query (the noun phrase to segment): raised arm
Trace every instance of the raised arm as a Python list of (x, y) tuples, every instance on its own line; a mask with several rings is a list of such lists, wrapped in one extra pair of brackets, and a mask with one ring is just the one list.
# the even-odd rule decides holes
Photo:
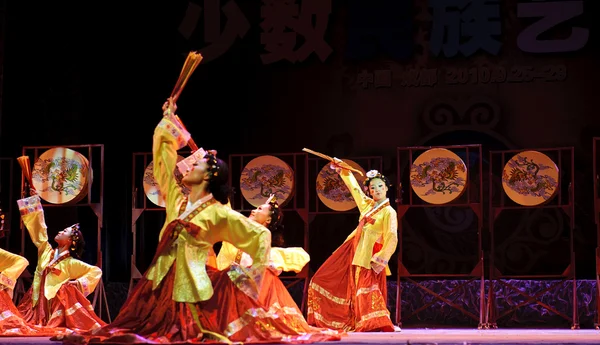
[(368, 211), (373, 205), (372, 199), (365, 195), (360, 185), (351, 171), (341, 168), (336, 165), (334, 165), (340, 176), (343, 181), (351, 193), (360, 212), (362, 214)]
[(183, 197), (183, 193), (177, 183), (174, 173), (177, 162), (177, 150), (185, 146), (191, 135), (175, 121), (172, 121), (172, 116), (165, 116), (159, 123), (155, 129), (153, 140), (153, 169), (154, 177), (158, 184), (161, 195), (165, 200), (167, 207), (167, 222), (169, 222), (177, 217), (177, 211), (178, 199)]
[(30, 235), (31, 240), (38, 249), (38, 257), (45, 251), (52, 250), (52, 248), (48, 241), (47, 228), (45, 221), (44, 213), (39, 196), (35, 195), (17, 201), (22, 220)]

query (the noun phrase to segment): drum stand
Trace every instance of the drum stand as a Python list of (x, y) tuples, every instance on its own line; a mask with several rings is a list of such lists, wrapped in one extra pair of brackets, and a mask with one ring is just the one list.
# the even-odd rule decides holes
[[(43, 205), (45, 212), (50, 208), (57, 207), (75, 207), (86, 206), (91, 208), (97, 218), (97, 259), (96, 266), (102, 269), (101, 232), (103, 222), (104, 160), (104, 144), (87, 144), (83, 145), (68, 145), (60, 146), (77, 151), (86, 157), (92, 170), (99, 167), (100, 173), (100, 186), (96, 195), (92, 195), (92, 183), (88, 183), (87, 187), (88, 189), (86, 197), (80, 201), (72, 205), (48, 204)], [(97, 310), (98, 317), (102, 318), (104, 312), (106, 314), (108, 323), (112, 322), (108, 305), (103, 279), (101, 279), (95, 289), (92, 305), (96, 311), (96, 303), (100, 303)], [(32, 163), (38, 159), (39, 155), (39, 150), (48, 150), (58, 146), (27, 146), (22, 148), (22, 155), (27, 155), (33, 149), (33, 158)], [(22, 221), (21, 223), (21, 251), (20, 255), (24, 256), (25, 250), (25, 234), (26, 230)], [(26, 197), (27, 183), (23, 172), (21, 175), (21, 198)], [(24, 292), (24, 287), (21, 278), (26, 277), (23, 273), (15, 289), (15, 295), (19, 295)], [(99, 161), (94, 166), (94, 158)]]
[[(497, 328), (497, 320), (514, 314), (516, 310), (533, 305), (543, 308), (549, 313), (558, 316), (570, 323), (572, 329), (580, 329), (577, 301), (577, 281), (575, 271), (575, 255), (574, 244), (575, 214), (574, 189), (575, 180), (574, 173), (574, 147), (562, 147), (557, 148), (534, 149), (541, 153), (556, 157), (559, 174), (557, 190), (557, 195), (547, 203), (535, 206), (525, 206), (517, 204), (505, 197), (505, 193), (501, 192), (496, 195), (492, 192), (494, 176), (502, 177), (503, 168), (511, 157), (527, 149), (515, 150), (490, 151), (489, 160), (489, 214), (490, 252), (490, 270), (488, 299), (485, 324), (486, 328)], [(507, 210), (525, 210), (527, 209), (555, 209), (562, 210), (569, 219), (569, 245), (564, 247), (564, 252), (557, 251), (554, 255), (568, 257), (564, 271), (556, 274), (512, 275), (502, 273), (494, 264), (497, 258), (496, 237), (495, 229), (496, 221), (501, 212)], [(568, 315), (559, 308), (543, 298), (546, 292), (564, 288), (569, 280), (573, 290), (569, 292), (571, 299), (571, 315)], [(533, 295), (527, 291), (521, 291), (510, 281), (519, 279), (550, 279), (554, 280), (546, 289)], [(524, 297), (524, 301), (499, 312), (498, 301), (502, 299), (502, 295), (496, 295), (504, 291), (512, 291)], [(513, 229), (501, 229), (503, 233), (509, 232)]]
[[(397, 147), (397, 194), (398, 240), (396, 302), (396, 324), (401, 327), (403, 322), (411, 319), (418, 319), (420, 312), (437, 304), (453, 309), (477, 323), (479, 329), (484, 328), (485, 288), (484, 283), (484, 258), (482, 242), (483, 214), (483, 190), (482, 145), (447, 145), (431, 147)], [(423, 209), (428, 207), (445, 208), (453, 207), (466, 209), (470, 209), (477, 218), (477, 233), (476, 238), (471, 244), (477, 243), (477, 248), (472, 248), (473, 255), (471, 263), (472, 270), (468, 273), (447, 272), (433, 273), (420, 273), (410, 272), (411, 267), (406, 267), (403, 256), (404, 252), (405, 233), (410, 236), (410, 232), (404, 230), (407, 224), (406, 215), (409, 209), (419, 208)], [(459, 197), (447, 203), (438, 205), (423, 201), (416, 193), (412, 186), (409, 173), (401, 173), (405, 169), (410, 172), (414, 155), (419, 154), (433, 148), (444, 149), (463, 154), (466, 158), (467, 175), (465, 188), (465, 192)], [(402, 281), (410, 283), (421, 291), (428, 301), (415, 310), (402, 314)], [(454, 302), (467, 284), (479, 281), (479, 310), (465, 308), (459, 303)], [(423, 283), (424, 279), (462, 279), (462, 283), (442, 293), (434, 292)], [(406, 200), (403, 200), (403, 191), (402, 186), (411, 186), (406, 189)]]

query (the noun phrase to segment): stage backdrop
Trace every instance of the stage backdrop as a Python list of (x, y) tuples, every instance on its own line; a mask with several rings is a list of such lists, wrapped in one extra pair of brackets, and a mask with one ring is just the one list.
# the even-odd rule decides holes
[[(7, 31), (5, 113), (2, 119), (2, 154), (17, 156), (21, 145), (52, 145), (84, 143), (106, 143), (107, 176), (105, 227), (107, 250), (105, 269), (110, 280), (128, 280), (128, 270), (123, 270), (131, 250), (129, 213), (131, 202), (130, 168), (133, 151), (150, 151), (153, 128), (161, 117), (160, 106), (170, 92), (189, 49), (200, 50), (205, 58), (190, 81), (179, 102), (179, 114), (201, 147), (219, 149), (219, 154), (297, 152), (305, 146), (340, 158), (370, 155), (383, 155), (383, 173), (396, 181), (396, 146), (483, 143), (485, 151), (492, 149), (576, 146), (576, 244), (578, 276), (592, 277), (594, 268), (595, 231), (591, 185), (591, 137), (600, 134), (600, 121), (597, 116), (598, 55), (591, 48), (598, 42), (592, 23), (597, 1), (391, 0), (365, 1), (304, 0), (218, 1), (175, 1), (139, 7), (95, 7), (86, 4), (71, 10), (56, 4), (36, 8), (14, 3)], [(474, 216), (470, 211), (431, 209), (409, 213), (406, 219), (405, 259), (414, 272), (466, 271), (475, 254)], [(504, 273), (547, 273), (539, 267), (550, 266), (560, 271), (563, 257), (554, 255), (554, 248), (567, 248), (568, 234), (562, 212), (520, 212), (516, 224), (504, 225), (508, 233), (498, 244), (506, 255), (498, 264)], [(311, 268), (316, 269), (354, 228), (355, 214), (342, 223), (328, 218), (316, 220), (311, 229)], [(30, 43), (24, 48), (15, 48), (22, 41)]]

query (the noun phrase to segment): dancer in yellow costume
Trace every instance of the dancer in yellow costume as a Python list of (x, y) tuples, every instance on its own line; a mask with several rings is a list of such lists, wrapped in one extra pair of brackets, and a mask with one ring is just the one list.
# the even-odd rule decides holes
[(308, 322), (312, 325), (348, 331), (365, 332), (383, 331), (388, 332), (401, 330), (392, 324), (387, 306), (387, 291), (386, 276), (391, 274), (387, 263), (396, 249), (398, 240), (397, 233), (397, 216), (387, 197), (389, 182), (385, 176), (375, 170), (368, 171), (365, 185), (368, 189), (370, 197), (366, 195), (352, 173), (338, 164), (334, 163), (330, 166), (337, 171), (350, 191), (360, 211), (359, 226), (350, 234), (346, 240), (323, 264), (311, 279), (308, 292)]
[(111, 324), (92, 334), (84, 334), (84, 338), (97, 337), (110, 341), (143, 342), (151, 341), (168, 342), (203, 342), (208, 337), (228, 341), (222, 334), (208, 330), (201, 318), (202, 303), (210, 299), (214, 292), (207, 270), (206, 264), (214, 242), (229, 241), (250, 254), (254, 261), (253, 266), (242, 272), (248, 287), (257, 295), (268, 263), (271, 235), (266, 228), (227, 207), (229, 193), (227, 164), (211, 153), (199, 150), (186, 160), (190, 165), (190, 171), (186, 171), (182, 181), (191, 191), (185, 195), (177, 183), (174, 173), (177, 162), (177, 150), (187, 145), (190, 135), (175, 116), (176, 105), (170, 100), (163, 106), (164, 116), (155, 129), (153, 140), (154, 175), (166, 204), (166, 221), (160, 233), (157, 251), (148, 269), (123, 306), (119, 314)]
[(94, 313), (92, 305), (87, 298), (94, 290), (101, 278), (102, 272), (100, 268), (86, 263), (80, 260), (85, 244), (79, 224), (75, 224), (60, 231), (54, 238), (59, 247), (53, 248), (49, 242), (43, 208), (38, 194), (17, 201), (23, 222), (29, 233), (32, 241), (38, 250), (38, 260), (34, 276), (33, 284), (20, 303), (18, 309), (28, 323), (35, 325), (53, 327), (60, 333), (60, 328), (67, 328), (72, 331), (85, 331), (98, 329), (106, 324)]
[[(295, 247), (286, 248), (272, 247), (270, 252), (269, 269), (265, 274), (263, 285), (258, 301), (265, 311), (277, 317), (271, 326), (274, 331), (286, 336), (287, 342), (293, 342), (297, 340), (310, 341), (338, 340), (341, 336), (337, 332), (329, 329), (313, 327), (307, 323), (298, 307), (285, 286), (278, 276), (282, 271), (291, 271), (299, 273), (309, 261), (310, 257), (303, 248)], [(238, 298), (223, 298), (215, 301), (211, 313), (207, 311), (207, 319), (215, 319), (220, 328), (224, 328), (232, 340), (241, 340), (252, 338), (260, 339), (260, 327), (252, 322), (246, 322), (253, 309), (245, 301), (245, 297), (233, 289), (230, 296)], [(273, 232), (280, 231), (283, 214), (274, 196), (272, 194), (268, 201), (251, 212), (249, 219), (256, 221), (266, 226)], [(217, 257), (217, 265), (220, 270), (235, 270), (237, 266), (247, 267), (252, 264), (252, 260), (247, 253), (224, 241)], [(213, 275), (213, 285), (221, 290), (227, 290), (231, 283), (222, 271)], [(241, 323), (243, 327), (234, 327)]]
[(27, 324), (20, 313), (17, 309), (12, 300), (16, 281), (29, 264), (25, 258), (2, 249), (0, 249), (0, 335), (5, 336), (20, 336), (29, 335), (33, 336), (52, 335), (53, 331), (42, 333), (41, 329), (37, 329)]

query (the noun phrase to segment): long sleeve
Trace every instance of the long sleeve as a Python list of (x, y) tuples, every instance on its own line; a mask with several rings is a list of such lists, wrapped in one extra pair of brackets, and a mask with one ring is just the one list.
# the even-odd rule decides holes
[(353, 174), (349, 171), (343, 168), (340, 172), (340, 176), (346, 185), (354, 199), (361, 214), (361, 215), (368, 211), (374, 204), (372, 199), (366, 196), (362, 189), (360, 185)]
[(47, 228), (43, 210), (39, 196), (35, 195), (27, 198), (21, 199), (17, 201), (23, 222), (28, 231), (33, 244), (38, 248), (38, 259), (47, 251), (52, 250), (52, 248), (48, 241)]
[[(340, 176), (347, 187), (351, 193), (359, 210), (361, 217), (373, 207), (374, 203), (372, 199), (366, 196), (358, 182), (352, 172), (345, 169), (341, 169)], [(353, 238), (356, 234), (356, 229), (351, 233), (350, 233), (344, 242), (345, 242)]]
[(78, 282), (78, 286), (81, 292), (86, 296), (94, 291), (102, 276), (102, 270), (98, 267), (88, 264), (82, 261), (75, 259), (69, 260), (69, 275), (71, 280), (75, 280)]
[(14, 289), (17, 280), (23, 271), (25, 270), (29, 263), (28, 260), (21, 256), (14, 254), (0, 248), (0, 285), (4, 286), (10, 290)]
[(268, 264), (269, 254), (271, 247), (271, 234), (269, 230), (263, 226), (249, 219), (243, 215), (231, 209), (222, 208), (221, 213), (225, 216), (220, 219), (216, 225), (220, 228), (228, 229), (222, 232), (222, 240), (230, 243), (244, 252), (250, 255), (253, 261), (253, 267), (261, 267), (265, 268)]
[[(158, 184), (161, 195), (165, 200), (167, 207), (167, 218), (165, 224), (167, 224), (178, 216), (176, 207), (179, 205), (179, 199), (183, 198), (183, 194), (180, 188), (177, 184), (174, 173), (177, 162), (177, 150), (185, 146), (191, 135), (185, 129), (181, 128), (167, 118), (163, 118), (155, 129), (153, 140), (153, 157), (154, 169), (153, 171), (154, 177)], [(160, 234), (160, 239), (164, 230), (164, 227)]]
[[(235, 260), (238, 250), (235, 246), (223, 240), (221, 248), (217, 256), (216, 261), (217, 268), (220, 270), (223, 270), (229, 267)], [(225, 206), (231, 210), (231, 204), (229, 200)]]
[(397, 231), (398, 223), (396, 211), (392, 208), (388, 206), (388, 211), (383, 219), (384, 226), (382, 238), (383, 237), (382, 249), (372, 257), (372, 261), (378, 264), (373, 269), (378, 273), (388, 265), (389, 260), (397, 248), (398, 239)]
[(279, 272), (283, 271), (288, 272), (300, 273), (302, 270), (310, 260), (309, 254), (301, 247), (287, 247), (289, 248), (272, 247), (270, 253), (270, 265), (272, 269), (275, 269)]
[[(257, 299), (262, 283), (262, 279), (269, 262), (269, 255), (271, 247), (271, 234), (269, 230), (263, 226), (249, 219), (243, 215), (226, 207), (220, 207), (219, 210), (211, 220), (208, 229), (209, 229), (208, 236), (212, 238), (209, 242), (227, 241), (249, 255), (252, 259), (253, 263), (251, 267), (247, 269), (240, 266), (236, 266), (237, 272), (230, 271), (230, 276), (235, 283), (245, 292), (253, 298)], [(250, 280), (246, 280), (246, 275)]]
[[(276, 247), (271, 247), (269, 255), (269, 268), (278, 274), (284, 271), (299, 273), (306, 265), (311, 260), (309, 255), (302, 247), (290, 247), (286, 248)], [(249, 258), (248, 254), (242, 252), (228, 242), (223, 242), (217, 261), (219, 270), (225, 269), (232, 265), (236, 260), (236, 256), (241, 252), (241, 258), (239, 264), (243, 266), (250, 266), (253, 260)]]

